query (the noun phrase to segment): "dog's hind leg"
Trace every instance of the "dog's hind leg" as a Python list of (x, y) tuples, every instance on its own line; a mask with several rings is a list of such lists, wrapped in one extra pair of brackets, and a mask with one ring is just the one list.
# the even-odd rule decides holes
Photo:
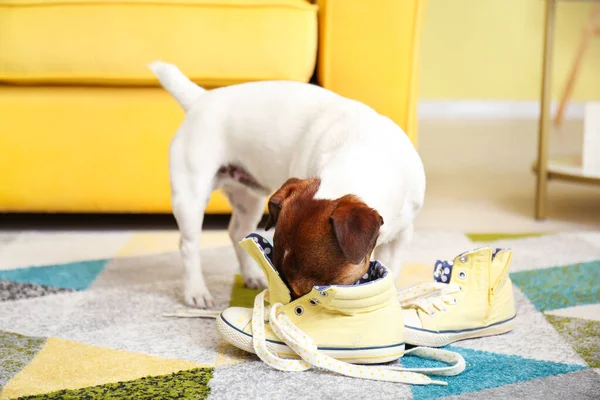
[(265, 275), (252, 258), (243, 250), (239, 244), (241, 240), (256, 229), (260, 221), (263, 214), (266, 202), (266, 197), (257, 194), (243, 187), (235, 187), (231, 186), (223, 189), (228, 198), (233, 211), (229, 225), (229, 234), (233, 244), (239, 264), (241, 273), (245, 283), (246, 287), (252, 288), (263, 289), (267, 287), (267, 283)]
[(182, 143), (175, 140), (171, 146), (170, 165), (172, 209), (180, 232), (180, 251), (185, 269), (184, 284), (184, 299), (186, 304), (193, 307), (206, 308), (214, 308), (214, 301), (205, 283), (202, 269), (200, 251), (200, 239), (205, 210), (212, 191), (215, 174), (218, 167), (218, 161), (207, 157), (198, 157), (191, 161), (187, 159)]
[(187, 193), (181, 193), (173, 198), (173, 212), (177, 222), (180, 233), (180, 241), (179, 246), (185, 270), (184, 283), (184, 299), (186, 304), (193, 307), (206, 308), (210, 308), (214, 307), (214, 302), (211, 294), (206, 286), (202, 270), (199, 243), (202, 229), (204, 209), (206, 204), (205, 201)]

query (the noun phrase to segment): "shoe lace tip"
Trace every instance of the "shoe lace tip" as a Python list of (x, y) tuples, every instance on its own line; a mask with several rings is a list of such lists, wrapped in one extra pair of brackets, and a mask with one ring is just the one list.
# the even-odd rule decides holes
[(430, 383), (433, 384), (439, 385), (442, 386), (448, 386), (448, 382), (444, 381), (431, 380)]

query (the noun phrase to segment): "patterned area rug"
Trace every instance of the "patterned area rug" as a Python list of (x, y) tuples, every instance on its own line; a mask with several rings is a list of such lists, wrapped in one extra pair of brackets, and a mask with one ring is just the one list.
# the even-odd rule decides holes
[[(215, 329), (214, 320), (169, 318), (162, 315), (181, 308), (182, 263), (177, 252), (177, 232), (66, 233), (0, 233), (0, 399), (105, 399), (209, 398), (222, 399), (330, 399), (407, 399), (452, 398), (485, 399), (498, 398), (559, 399), (600, 398), (600, 233), (569, 233), (538, 236), (518, 235), (468, 235), (452, 232), (419, 232), (414, 239), (397, 286), (402, 287), (431, 280), (435, 258), (451, 259), (458, 253), (487, 244), (514, 249), (511, 271), (517, 308), (516, 329), (505, 335), (458, 342), (448, 347), (464, 355), (468, 369), (459, 376), (446, 378), (449, 386), (416, 386), (345, 378), (325, 371), (279, 372), (225, 343)], [(244, 289), (226, 232), (208, 231), (202, 238), (204, 272), (219, 309), (231, 305), (250, 305), (257, 291)], [(404, 357), (403, 364), (411, 365), (410, 357)]]

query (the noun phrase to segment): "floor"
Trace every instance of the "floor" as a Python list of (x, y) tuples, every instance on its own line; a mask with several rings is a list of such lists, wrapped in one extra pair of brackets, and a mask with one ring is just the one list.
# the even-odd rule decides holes
[[(600, 229), (600, 186), (593, 186), (552, 181), (549, 185), (548, 218), (544, 221), (536, 221), (533, 217), (534, 210), (535, 176), (531, 169), (537, 153), (537, 123), (533, 121), (472, 121), (425, 121), (420, 124), (419, 149), (426, 169), (428, 184), (425, 204), (416, 221), (417, 229), (447, 229), (468, 232), (547, 232)], [(576, 154), (581, 145), (582, 121), (566, 121), (562, 128), (553, 134), (551, 144), (551, 154), (559, 156)]]
[[(549, 186), (549, 218), (545, 221), (536, 221), (533, 217), (535, 178), (531, 168), (536, 156), (537, 142), (536, 133), (537, 125), (536, 121), (514, 120), (461, 121), (451, 120), (446, 121), (437, 120), (420, 122), (419, 149), (427, 172), (428, 184), (425, 204), (416, 221), (416, 228), (422, 230), (436, 229), (469, 232), (550, 232), (600, 229), (600, 186), (595, 186), (557, 182), (551, 182)], [(80, 217), (0, 216), (0, 226), (6, 229), (21, 231), (34, 229), (55, 230), (133, 230), (176, 229), (172, 216), (147, 217), (141, 216), (127, 218), (110, 216)], [(552, 154), (573, 154), (581, 145), (582, 121), (566, 121), (562, 129), (555, 133), (551, 144)], [(208, 229), (221, 229), (227, 226), (228, 217), (209, 217), (204, 226)]]

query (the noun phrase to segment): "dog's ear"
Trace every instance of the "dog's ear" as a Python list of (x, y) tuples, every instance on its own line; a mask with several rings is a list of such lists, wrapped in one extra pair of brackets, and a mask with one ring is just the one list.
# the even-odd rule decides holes
[(302, 180), (295, 178), (290, 178), (282, 185), (280, 189), (275, 192), (270, 198), (268, 204), (268, 218), (265, 227), (265, 231), (268, 231), (270, 228), (275, 226), (282, 208), (283, 202), (297, 190), (300, 186)]
[(330, 219), (336, 239), (341, 250), (347, 260), (354, 264), (360, 263), (374, 247), (378, 236), (381, 225), (383, 225), (383, 219), (376, 210), (369, 207), (355, 196), (348, 195), (341, 198)]

